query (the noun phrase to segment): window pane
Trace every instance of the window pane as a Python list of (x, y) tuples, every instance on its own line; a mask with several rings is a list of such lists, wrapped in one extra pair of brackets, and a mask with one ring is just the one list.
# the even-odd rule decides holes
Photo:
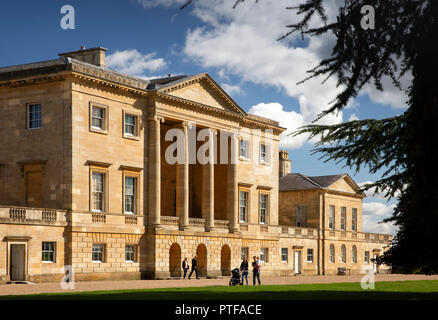
[(105, 129), (104, 127), (105, 111), (103, 108), (97, 107), (92, 107), (92, 127), (98, 128), (103, 130)]
[(28, 107), (28, 127), (31, 128), (41, 128), (41, 105), (39, 104), (30, 104)]
[(92, 194), (93, 210), (98, 211), (104, 211), (104, 173), (93, 172), (92, 175)]
[(331, 205), (329, 208), (329, 227), (330, 229), (334, 229), (334, 225), (335, 221), (334, 223), (335, 213), (335, 206)]
[(125, 133), (128, 134), (136, 136), (136, 117), (132, 115), (125, 115)]
[(240, 195), (240, 221), (245, 222), (246, 222), (247, 204), (247, 192), (242, 192), (241, 190)]

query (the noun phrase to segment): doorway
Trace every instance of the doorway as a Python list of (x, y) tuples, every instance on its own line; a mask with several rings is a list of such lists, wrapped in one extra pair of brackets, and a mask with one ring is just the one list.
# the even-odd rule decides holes
[(181, 256), (181, 248), (179, 244), (175, 243), (173, 243), (170, 248), (169, 253), (169, 268), (170, 276), (173, 277), (181, 277), (181, 261), (182, 263)]
[(221, 272), (222, 276), (229, 276), (231, 273), (231, 251), (229, 246), (228, 245), (224, 245), (221, 250)]
[(10, 281), (25, 281), (25, 248), (26, 248), (25, 244), (11, 244), (10, 247)]
[(301, 272), (300, 266), (301, 262), (301, 252), (299, 251), (295, 251), (294, 254), (294, 270), (295, 274), (300, 274)]

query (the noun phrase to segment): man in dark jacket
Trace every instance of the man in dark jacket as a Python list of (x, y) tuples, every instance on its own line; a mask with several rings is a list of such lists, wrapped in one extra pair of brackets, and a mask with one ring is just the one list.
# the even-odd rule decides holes
[(192, 272), (195, 272), (196, 278), (197, 279), (199, 279), (198, 275), (197, 264), (197, 256), (196, 254), (192, 260), (192, 268), (190, 273), (188, 279), (190, 279), (192, 274), (194, 273)]

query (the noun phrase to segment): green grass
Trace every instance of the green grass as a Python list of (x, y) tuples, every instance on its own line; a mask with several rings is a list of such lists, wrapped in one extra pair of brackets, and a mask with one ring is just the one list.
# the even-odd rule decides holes
[(402, 299), (417, 300), (438, 300), (438, 280), (422, 280), (420, 281), (376, 282), (374, 290), (363, 290), (359, 283), (306, 284), (292, 285), (238, 286), (234, 287), (222, 286), (154, 289), (106, 291), (28, 295), (18, 296), (0, 296), (0, 300), (5, 299), (77, 300), (89, 299), (110, 300), (223, 300), (267, 300), (271, 299), (278, 300), (360, 300), (398, 300)]

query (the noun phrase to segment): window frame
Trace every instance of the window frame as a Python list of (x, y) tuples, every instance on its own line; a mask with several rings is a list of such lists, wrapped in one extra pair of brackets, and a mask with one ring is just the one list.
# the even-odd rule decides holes
[[(250, 190), (244, 189), (240, 189), (239, 187), (239, 223), (248, 223), (249, 219), (249, 213), (250, 195)], [(242, 208), (241, 204), (242, 196), (241, 198), (242, 193), (246, 194), (246, 204), (245, 209), (246, 209), (245, 214), (245, 218), (243, 221), (241, 218), (241, 208)]]
[(246, 258), (248, 262), (249, 256), (249, 247), (241, 247), (241, 259), (243, 262), (244, 255)]
[[(250, 140), (249, 138), (241, 137), (239, 139), (239, 159), (242, 160), (249, 161), (251, 157), (250, 149)], [(246, 145), (246, 149), (244, 148), (243, 150), (246, 150), (246, 156), (242, 154), (242, 143), (245, 143)]]
[[(336, 209), (335, 205), (329, 205), (329, 220), (328, 224), (329, 230), (335, 230), (336, 214)], [(331, 210), (333, 207), (333, 213)]]
[(329, 263), (335, 263), (336, 259), (335, 255), (336, 253), (335, 247), (334, 244), (330, 244), (329, 249)]
[[(281, 248), (280, 254), (281, 258), (281, 262), (284, 263), (288, 263), (288, 257), (289, 251), (288, 253), (288, 248)], [(283, 252), (285, 249), (285, 253)]]
[[(90, 167), (89, 172), (90, 170), (89, 179), (89, 211), (91, 212), (104, 213), (109, 212), (109, 172), (108, 168), (90, 164)], [(103, 211), (99, 211), (94, 209), (93, 193), (93, 173), (99, 173), (104, 174), (104, 185), (103, 183), (104, 189), (103, 195), (104, 197), (104, 202), (103, 200), (104, 209)]]
[(340, 230), (345, 231), (346, 231), (347, 209), (345, 206), (342, 206), (340, 210)]
[[(41, 259), (42, 263), (56, 263), (56, 242), (54, 241), (42, 241), (42, 249), (41, 254), (42, 252)], [(44, 248), (44, 244), (53, 244), (53, 248), (52, 251), (48, 250)], [(44, 260), (45, 256), (43, 255), (46, 253), (52, 254), (52, 259), (50, 260)]]
[(352, 208), (352, 231), (353, 231), (357, 232), (358, 228), (357, 224), (358, 222), (358, 209), (356, 208)]
[(370, 262), (370, 252), (371, 251), (368, 250), (364, 251), (364, 262), (365, 264), (369, 264)]
[[(42, 127), (42, 103), (27, 103), (26, 106), (26, 129), (29, 130), (34, 130), (41, 129)], [(39, 106), (39, 114), (40, 116), (39, 121), (39, 127), (31, 127), (30, 124), (30, 110), (31, 106)]]
[[(93, 243), (92, 246), (92, 252), (91, 259), (93, 263), (104, 263), (105, 261), (106, 256), (105, 251), (105, 247), (106, 247), (104, 243)], [(95, 247), (99, 247), (102, 249), (99, 251), (101, 256), (99, 257), (102, 259), (98, 260), (95, 260), (94, 257), (95, 252), (94, 249)]]
[[(123, 204), (123, 213), (125, 214), (134, 215), (138, 215), (140, 211), (140, 194), (141, 194), (139, 189), (140, 187), (140, 174), (138, 173), (128, 172), (124, 171), (123, 174), (123, 189), (122, 191), (123, 195), (122, 200)], [(128, 178), (133, 179), (134, 179), (134, 198), (133, 203), (134, 207), (134, 211), (127, 211), (127, 209), (126, 204), (127, 206), (126, 182)]]
[[(140, 127), (139, 123), (140, 123), (140, 115), (132, 111), (123, 110), (122, 119), (122, 128), (123, 138), (134, 140), (140, 140)], [(134, 126), (135, 134), (133, 135), (127, 132), (126, 131), (126, 127), (127, 123), (126, 122), (126, 117), (129, 116), (133, 117), (135, 122), (133, 126)]]
[[(269, 218), (268, 220), (269, 215), (270, 203), (270, 194), (267, 192), (260, 192), (259, 197), (259, 224), (268, 225), (269, 223)], [(266, 196), (265, 207), (266, 208), (262, 208), (262, 198)], [(264, 215), (264, 222), (262, 222), (262, 211), (263, 209), (265, 210)]]
[(358, 246), (354, 245), (352, 247), (352, 263), (356, 264), (357, 262), (357, 247)]
[[(313, 248), (308, 248), (306, 252), (306, 259), (307, 263), (313, 263), (314, 261), (314, 252)], [(309, 259), (310, 256), (310, 261)]]
[[(260, 248), (260, 262), (268, 263), (269, 261), (269, 248), (263, 247), (264, 248)], [(264, 259), (261, 258), (264, 257)]]
[[(138, 259), (137, 258), (138, 247), (136, 244), (132, 244), (128, 243), (126, 244), (125, 245), (125, 263), (136, 263)], [(133, 259), (127, 259), (127, 254), (132, 254)], [(132, 247), (133, 249), (133, 251), (128, 253), (127, 250), (128, 247)]]
[[(89, 131), (92, 132), (102, 134), (108, 134), (109, 130), (109, 107), (106, 105), (90, 101), (89, 106)], [(103, 123), (104, 127), (103, 129), (98, 127), (93, 126), (93, 117), (94, 119), (93, 112), (93, 108), (99, 108), (103, 110), (103, 116), (104, 114)]]
[(341, 263), (344, 263), (344, 265), (347, 261), (347, 250), (345, 245), (343, 245), (345, 244), (341, 245)]

